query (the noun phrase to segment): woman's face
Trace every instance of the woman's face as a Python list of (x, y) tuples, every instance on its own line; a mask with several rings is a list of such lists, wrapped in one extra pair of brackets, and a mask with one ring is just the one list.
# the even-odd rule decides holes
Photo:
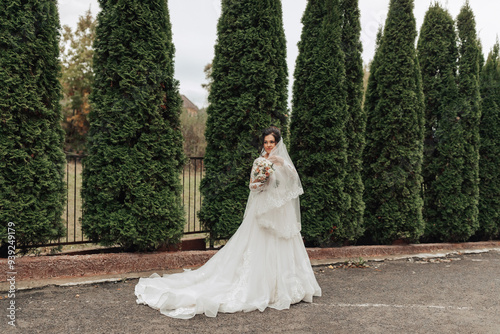
[(276, 145), (276, 142), (274, 136), (271, 134), (264, 137), (264, 148), (267, 154), (269, 154)]

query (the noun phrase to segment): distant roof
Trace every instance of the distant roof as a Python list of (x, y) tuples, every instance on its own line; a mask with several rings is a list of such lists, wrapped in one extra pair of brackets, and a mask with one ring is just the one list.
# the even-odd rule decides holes
[(182, 94), (181, 93), (181, 97), (183, 101), (183, 108), (188, 109), (194, 109), (196, 112), (199, 111), (199, 108), (184, 95)]

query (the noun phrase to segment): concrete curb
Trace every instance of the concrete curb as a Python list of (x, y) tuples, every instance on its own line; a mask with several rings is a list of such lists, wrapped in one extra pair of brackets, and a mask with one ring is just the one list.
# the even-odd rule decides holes
[[(202, 251), (159, 252), (153, 253), (113, 253), (82, 255), (37, 256), (17, 257), (14, 270), (8, 270), (8, 259), (0, 259), (0, 265), (6, 272), (15, 271), (16, 289), (30, 288), (56, 284), (60, 285), (96, 283), (102, 281), (115, 281), (128, 278), (147, 277), (153, 272), (164, 273), (178, 271), (184, 268), (195, 268), (201, 266), (217, 252), (213, 250)], [(412, 257), (438, 257), (445, 256), (450, 253), (461, 253), (500, 250), (500, 241), (488, 241), (484, 242), (452, 243), (418, 244), (381, 246), (350, 246), (335, 248), (308, 248), (307, 251), (313, 265), (322, 265), (342, 262), (350, 259), (354, 260), (360, 257), (367, 261)], [(9, 283), (6, 275), (0, 278), (0, 291), (7, 291)]]

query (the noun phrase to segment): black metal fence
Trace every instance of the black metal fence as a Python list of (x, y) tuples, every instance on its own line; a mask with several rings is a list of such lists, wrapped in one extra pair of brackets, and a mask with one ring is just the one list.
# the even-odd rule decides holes
[(67, 160), (66, 169), (67, 199), (65, 212), (63, 216), (66, 224), (66, 235), (65, 239), (60, 239), (57, 244), (63, 245), (72, 244), (89, 243), (88, 239), (85, 238), (81, 228), (82, 206), (82, 201), (80, 191), (82, 183), (82, 161), (84, 155), (67, 154), (66, 157)]
[(188, 164), (184, 166), (182, 177), (182, 184), (183, 188), (182, 195), (183, 203), (186, 214), (186, 225), (184, 230), (184, 234), (208, 233), (203, 228), (199, 220), (197, 215), (202, 203), (202, 197), (199, 188), (200, 182), (204, 175), (203, 157), (190, 157)]
[[(66, 176), (67, 192), (67, 199), (65, 211), (62, 218), (65, 220), (66, 236), (56, 241), (46, 244), (37, 246), (53, 246), (91, 243), (84, 235), (81, 228), (82, 206), (82, 201), (80, 193), (82, 182), (82, 161), (84, 155), (67, 154)], [(202, 197), (199, 188), (200, 182), (204, 175), (203, 157), (190, 157), (188, 162), (184, 167), (181, 177), (181, 181), (183, 188), (182, 195), (182, 202), (185, 208), (186, 222), (184, 230), (184, 234), (189, 234), (208, 233), (203, 227), (196, 215), (201, 207)]]

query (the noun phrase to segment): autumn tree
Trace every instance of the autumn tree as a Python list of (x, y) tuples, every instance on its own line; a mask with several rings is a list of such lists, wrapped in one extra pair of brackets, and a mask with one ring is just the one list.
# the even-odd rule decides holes
[(206, 123), (207, 117), (206, 108), (199, 109), (196, 114), (191, 114), (188, 110), (183, 108), (182, 112), (180, 116), (182, 135), (184, 139), (184, 152), (187, 157), (203, 157), (205, 154), (206, 145), (207, 145), (204, 135), (206, 127)]
[(96, 21), (89, 10), (82, 16), (80, 17), (74, 32), (68, 25), (63, 26), (63, 32), (60, 44), (61, 54), (62, 74), (60, 79), (63, 89), (62, 112), (63, 110), (63, 127), (66, 133), (65, 146), (66, 150), (80, 151), (85, 150), (86, 142), (86, 138), (89, 128), (88, 115), (90, 111), (89, 97), (93, 80), (92, 60), (93, 56), (93, 44), (95, 37)]

